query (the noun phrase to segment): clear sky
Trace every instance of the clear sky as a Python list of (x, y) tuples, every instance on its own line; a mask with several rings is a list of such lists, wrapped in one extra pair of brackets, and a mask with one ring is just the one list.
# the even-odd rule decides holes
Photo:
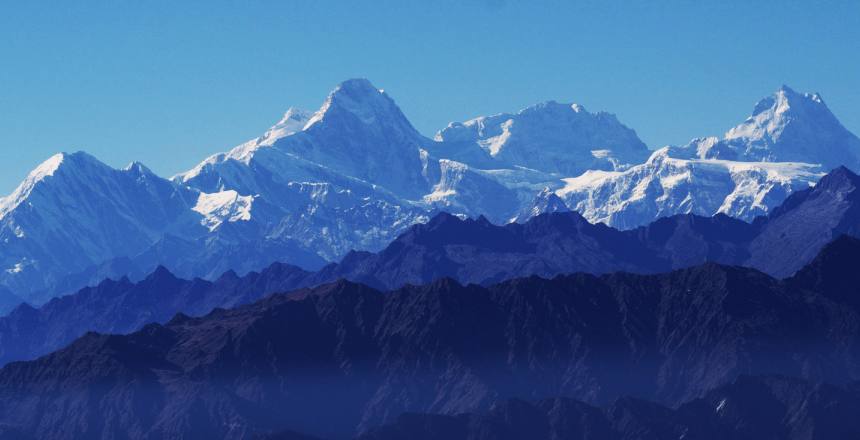
[(419, 130), (430, 136), (451, 121), (518, 109), (545, 100), (582, 103), (587, 109), (612, 111), (653, 148), (699, 136), (718, 135), (748, 116), (755, 102), (785, 83), (799, 91), (818, 91), (847, 128), (860, 134), (860, 1), (517, 1), (511, 0), (335, 1), (97, 1), (16, 2), (0, 0), (0, 194), (8, 193), (37, 164), (57, 151), (85, 150), (115, 167), (138, 159), (164, 177), (189, 168), (205, 157), (259, 135), (291, 105), (316, 110), (332, 86), (349, 77), (366, 77), (389, 93)]

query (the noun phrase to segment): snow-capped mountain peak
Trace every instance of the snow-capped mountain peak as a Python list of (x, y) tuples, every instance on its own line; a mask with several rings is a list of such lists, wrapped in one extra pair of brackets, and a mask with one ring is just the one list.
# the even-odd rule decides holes
[(46, 180), (62, 174), (67, 178), (83, 177), (92, 172), (103, 172), (109, 168), (92, 156), (82, 151), (72, 153), (59, 153), (52, 156), (34, 168), (16, 189), (9, 195), (0, 200), (0, 220), (30, 197), (33, 192)]
[(367, 79), (350, 79), (339, 84), (328, 96), (321, 107), (315, 112), (290, 107), (281, 119), (261, 136), (239, 145), (228, 152), (213, 155), (191, 170), (174, 178), (183, 181), (187, 181), (199, 175), (207, 166), (230, 160), (234, 160), (248, 164), (261, 148), (273, 147), (284, 139), (298, 133), (311, 129), (324, 122), (330, 125), (336, 125), (335, 130), (342, 130), (342, 126), (347, 125), (346, 129), (353, 129), (356, 121), (368, 127), (375, 127), (380, 124), (392, 124), (416, 137), (420, 137), (390, 97), (375, 87)]
[(771, 96), (761, 100), (757, 103), (751, 116), (743, 123), (729, 130), (725, 135), (726, 141), (741, 138), (750, 141), (760, 141), (767, 139), (777, 142), (788, 124), (809, 121), (832, 125), (839, 123), (824, 103), (819, 94), (799, 93), (784, 85)]
[(47, 176), (51, 176), (60, 166), (65, 158), (66, 153), (59, 153), (52, 156), (43, 162), (30, 172), (24, 182), (30, 181), (31, 182), (40, 180)]
[(841, 165), (845, 165), (856, 170), (860, 168), (860, 140), (843, 126), (829, 109), (819, 94), (797, 92), (787, 86), (783, 86), (772, 95), (761, 100), (756, 104), (752, 113), (745, 121), (727, 131), (723, 139), (716, 142), (703, 142), (696, 140), (676, 151), (680, 156), (751, 161), (768, 161), (818, 163), (828, 169)]
[(122, 169), (114, 169), (84, 152), (55, 154), (33, 170), (14, 192), (0, 201), (0, 270), (6, 269), (0, 283), (28, 299), (35, 291), (50, 289), (65, 276), (83, 271), (114, 258), (132, 256), (151, 245), (165, 233), (188, 237), (197, 229), (205, 231), (199, 224), (199, 218), (187, 215), (196, 192), (157, 176), (139, 162)]
[(645, 159), (648, 155), (647, 146), (639, 139), (634, 131), (625, 126), (612, 114), (603, 112), (590, 113), (581, 105), (547, 101), (523, 109), (514, 114), (504, 113), (476, 118), (463, 122), (453, 122), (435, 135), (437, 155), (450, 157), (473, 166), (520, 167), (568, 176), (577, 175), (589, 169), (601, 169), (608, 170), (621, 169)]
[(206, 192), (213, 192), (225, 189), (238, 189), (242, 194), (256, 193), (263, 189), (242, 165), (254, 164), (268, 168), (275, 178), (291, 178), (303, 181), (315, 181), (320, 173), (337, 173), (372, 184), (377, 184), (394, 191), (406, 191), (412, 195), (428, 186), (421, 177), (420, 150), (424, 144), (433, 143), (417, 132), (390, 97), (365, 79), (352, 79), (339, 84), (328, 96), (319, 110), (312, 114), (297, 110), (289, 112), (281, 122), (259, 138), (245, 143), (228, 152), (214, 155), (186, 173), (178, 175), (175, 179), (186, 183), (197, 181), (198, 188)]
[[(360, 78), (347, 80), (339, 84), (328, 96), (320, 109), (311, 116), (304, 127), (306, 131), (318, 125), (331, 125), (336, 126), (338, 130), (346, 129), (373, 130), (384, 129), (400, 132), (404, 135), (410, 137), (421, 137), (395, 103), (382, 89), (377, 88), (367, 79)], [(365, 128), (358, 128), (361, 124)]]
[(0, 219), (1, 219), (28, 197), (36, 185), (44, 179), (53, 175), (59, 168), (62, 164), (66, 155), (63, 153), (59, 153), (52, 156), (33, 169), (12, 194), (0, 199)]
[(140, 162), (134, 161), (121, 170), (140, 179), (155, 178), (162, 179), (153, 172), (147, 166)]

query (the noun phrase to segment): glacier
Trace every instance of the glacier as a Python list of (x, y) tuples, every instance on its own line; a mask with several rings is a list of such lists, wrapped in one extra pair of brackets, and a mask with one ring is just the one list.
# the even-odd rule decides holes
[(579, 212), (592, 223), (600, 222), (622, 229), (631, 229), (659, 218), (681, 213), (709, 216), (720, 213), (748, 221), (768, 213), (770, 209), (778, 205), (791, 193), (813, 186), (823, 175), (820, 166), (814, 164), (774, 162), (744, 162), (713, 159), (681, 159), (670, 157), (670, 148), (663, 148), (654, 152), (646, 162), (623, 171), (610, 171), (590, 170), (577, 177), (562, 179), (565, 185), (554, 192), (568, 207)]

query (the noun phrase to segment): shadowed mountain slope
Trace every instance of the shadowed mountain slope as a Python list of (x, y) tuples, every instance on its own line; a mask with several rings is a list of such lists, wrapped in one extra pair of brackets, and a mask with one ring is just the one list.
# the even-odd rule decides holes
[(779, 374), (841, 384), (860, 379), (860, 311), (856, 306), (860, 286), (839, 284), (852, 265), (832, 265), (828, 262), (860, 259), (860, 241), (845, 236), (825, 248), (819, 258), (793, 278), (780, 281), (752, 269), (707, 264), (660, 275), (567, 275), (548, 280), (534, 277), (511, 280), (488, 287), (460, 284), (446, 278), (422, 287), (407, 287), (386, 293), (346, 281), (269, 297), (231, 310), (218, 309), (199, 319), (179, 314), (164, 325), (152, 324), (127, 336), (89, 333), (65, 348), (35, 361), (12, 363), (0, 370), (0, 423), (39, 438), (166, 438), (248, 438), (255, 434), (289, 429), (326, 438), (346, 438), (379, 424), (394, 422), (401, 412), (452, 414), (485, 410), (513, 397), (530, 400), (556, 395), (603, 406), (627, 394), (672, 405), (709, 395), (707, 391), (733, 382), (741, 375)]

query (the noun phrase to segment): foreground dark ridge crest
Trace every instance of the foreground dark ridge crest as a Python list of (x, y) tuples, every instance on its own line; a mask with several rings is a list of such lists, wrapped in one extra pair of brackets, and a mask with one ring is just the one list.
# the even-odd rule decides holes
[(286, 294), (276, 294), (249, 305), (215, 311), (198, 318), (178, 315), (164, 325), (152, 324), (128, 336), (89, 333), (66, 348), (34, 361), (13, 363), (0, 370), (0, 422), (38, 438), (97, 438), (108, 429), (135, 438), (157, 437), (246, 438), (257, 433), (287, 429), (329, 438), (347, 438), (370, 427), (392, 422), (403, 412), (452, 413), (481, 411), (510, 398), (534, 400), (558, 395), (604, 406), (621, 396), (630, 395), (670, 405), (689, 401), (744, 374), (779, 374), (844, 385), (859, 378), (860, 276), (850, 262), (860, 260), (860, 240), (844, 236), (823, 250), (818, 258), (792, 278), (780, 281), (755, 270), (711, 263), (660, 275), (619, 274), (520, 278), (485, 287), (442, 279), (425, 286), (410, 286), (385, 293), (358, 283), (343, 281)]

